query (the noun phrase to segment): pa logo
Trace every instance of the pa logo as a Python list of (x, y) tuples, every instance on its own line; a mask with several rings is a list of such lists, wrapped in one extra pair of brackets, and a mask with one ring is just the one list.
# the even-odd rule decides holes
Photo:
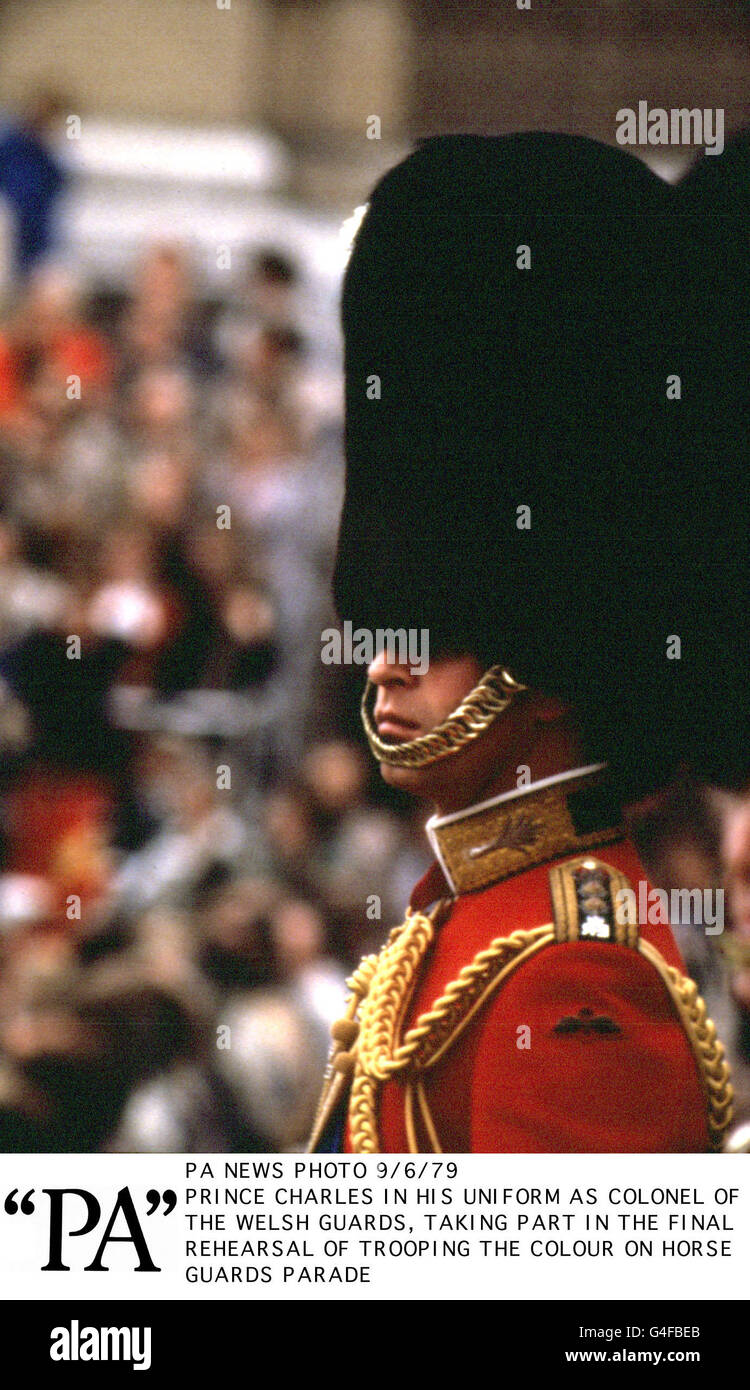
[[(97, 1197), (86, 1189), (66, 1188), (40, 1189), (41, 1195), (49, 1200), (46, 1213), (49, 1232), (49, 1251), (47, 1263), (41, 1267), (44, 1272), (68, 1272), (72, 1267), (63, 1258), (73, 1258), (70, 1248), (72, 1240), (84, 1240), (80, 1253), (83, 1260), (92, 1253), (94, 1240), (99, 1240), (89, 1264), (79, 1265), (87, 1271), (107, 1272), (110, 1267), (102, 1262), (110, 1244), (131, 1244), (139, 1262), (134, 1267), (135, 1272), (160, 1272), (150, 1254), (144, 1232), (130, 1189), (125, 1187), (120, 1189), (108, 1217), (104, 1221), (102, 1207)], [(31, 1216), (36, 1212), (35, 1189), (30, 1189), (18, 1200), (19, 1188), (15, 1188), (5, 1197), (4, 1210), (8, 1216)], [(169, 1216), (176, 1206), (176, 1193), (170, 1189), (161, 1193), (151, 1188), (145, 1195), (146, 1209), (142, 1219), (153, 1217), (161, 1207), (161, 1215)], [(121, 1216), (120, 1229), (125, 1225), (126, 1233), (114, 1234), (114, 1227)], [(89, 1235), (95, 1239), (85, 1241)]]

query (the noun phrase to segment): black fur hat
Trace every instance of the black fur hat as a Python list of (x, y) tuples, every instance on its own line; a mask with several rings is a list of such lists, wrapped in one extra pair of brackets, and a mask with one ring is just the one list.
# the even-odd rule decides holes
[(691, 519), (695, 560), (694, 600), (701, 643), (702, 687), (694, 707), (704, 711), (698, 764), (711, 779), (741, 788), (750, 780), (750, 585), (748, 581), (750, 554), (750, 399), (747, 364), (750, 359), (750, 245), (747, 216), (750, 209), (750, 129), (744, 128), (729, 141), (721, 155), (702, 155), (674, 190), (679, 217), (684, 273), (679, 289), (685, 327), (681, 346), (691, 387), (675, 425), (680, 431), (676, 449), (677, 457), (689, 460), (693, 478)]
[(569, 698), (581, 713), (592, 756), (608, 756), (631, 791), (660, 783), (680, 760), (704, 761), (709, 717), (703, 653), (708, 614), (701, 612), (695, 580), (696, 552), (721, 585), (721, 558), (696, 514), (713, 492), (702, 471), (707, 454), (690, 437), (705, 424), (698, 405), (681, 414), (695, 357), (687, 353), (695, 278), (673, 191), (633, 156), (578, 136), (532, 133), (500, 137), (450, 136), (427, 140), (377, 184), (355, 240), (344, 283), (347, 479), (334, 583), (338, 613), (358, 626), (429, 628), (431, 651), (473, 651), (485, 665), (502, 661), (520, 681)]

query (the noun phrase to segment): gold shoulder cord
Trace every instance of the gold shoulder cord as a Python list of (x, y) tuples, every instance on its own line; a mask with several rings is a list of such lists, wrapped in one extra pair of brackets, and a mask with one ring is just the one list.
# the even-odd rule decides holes
[[(334, 1057), (334, 1069), (353, 1073), (349, 1105), (351, 1147), (355, 1153), (380, 1153), (377, 1126), (379, 1087), (398, 1072), (404, 1073), (406, 1132), (410, 1153), (420, 1152), (415, 1122), (415, 1100), (433, 1152), (442, 1152), (425, 1094), (421, 1074), (435, 1066), (507, 977), (530, 957), (556, 942), (553, 924), (493, 939), (459, 974), (399, 1042), (400, 1032), (422, 965), (450, 900), (443, 900), (429, 915), (410, 911), (403, 925), (395, 929), (378, 957), (367, 957), (350, 983), (353, 987), (347, 1018), (334, 1026), (333, 1037), (352, 1050)], [(649, 943), (640, 940), (637, 949), (659, 972), (690, 1041), (707, 1100), (709, 1132), (713, 1149), (719, 1150), (732, 1117), (732, 1089), (724, 1051), (693, 980), (671, 967)]]
[(415, 1097), (434, 1152), (442, 1152), (427, 1104), (420, 1073), (436, 1064), (508, 974), (531, 955), (555, 940), (551, 925), (495, 939), (468, 964), (427, 1012), (423, 1013), (399, 1045), (398, 1038), (421, 966), (449, 902), (442, 901), (431, 914), (409, 913), (403, 927), (396, 929), (377, 961), (368, 992), (360, 1007), (359, 1038), (349, 1105), (350, 1136), (354, 1152), (378, 1153), (377, 1105), (379, 1085), (397, 1072), (405, 1071), (407, 1136), (410, 1152), (419, 1152), (414, 1121)]
[(706, 1006), (694, 981), (667, 963), (656, 949), (647, 942), (639, 940), (639, 951), (658, 971), (671, 997), (679, 1017), (688, 1036), (708, 1100), (708, 1121), (713, 1149), (720, 1150), (732, 1119), (734, 1094), (730, 1079), (730, 1070), (713, 1022), (708, 1016)]

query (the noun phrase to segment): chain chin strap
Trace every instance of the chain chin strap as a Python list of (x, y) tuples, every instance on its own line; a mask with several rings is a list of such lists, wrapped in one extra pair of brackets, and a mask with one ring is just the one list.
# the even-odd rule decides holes
[(373, 682), (367, 681), (361, 704), (361, 717), (371, 751), (377, 760), (392, 766), (406, 768), (417, 768), (429, 765), (460, 750), (483, 734), (499, 715), (505, 711), (518, 693), (528, 688), (515, 681), (503, 667), (497, 665), (490, 668), (453, 713), (431, 731), (414, 739), (398, 743), (388, 743), (380, 738), (370, 716), (367, 706)]

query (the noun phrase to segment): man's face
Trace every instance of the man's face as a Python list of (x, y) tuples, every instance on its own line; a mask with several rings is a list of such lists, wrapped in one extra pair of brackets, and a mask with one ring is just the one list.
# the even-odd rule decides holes
[[(373, 716), (380, 738), (387, 742), (402, 743), (428, 733), (448, 717), (481, 679), (484, 670), (473, 656), (467, 654), (431, 659), (427, 672), (414, 675), (407, 665), (392, 661), (382, 651), (368, 668), (369, 678), (377, 690)], [(515, 786), (515, 768), (528, 738), (528, 723), (522, 700), (516, 699), (483, 735), (460, 751), (421, 768), (399, 768), (383, 763), (380, 771), (387, 782), (413, 794), (431, 799), (443, 813), (457, 809), (476, 801), (488, 785), (496, 783), (506, 764)]]

